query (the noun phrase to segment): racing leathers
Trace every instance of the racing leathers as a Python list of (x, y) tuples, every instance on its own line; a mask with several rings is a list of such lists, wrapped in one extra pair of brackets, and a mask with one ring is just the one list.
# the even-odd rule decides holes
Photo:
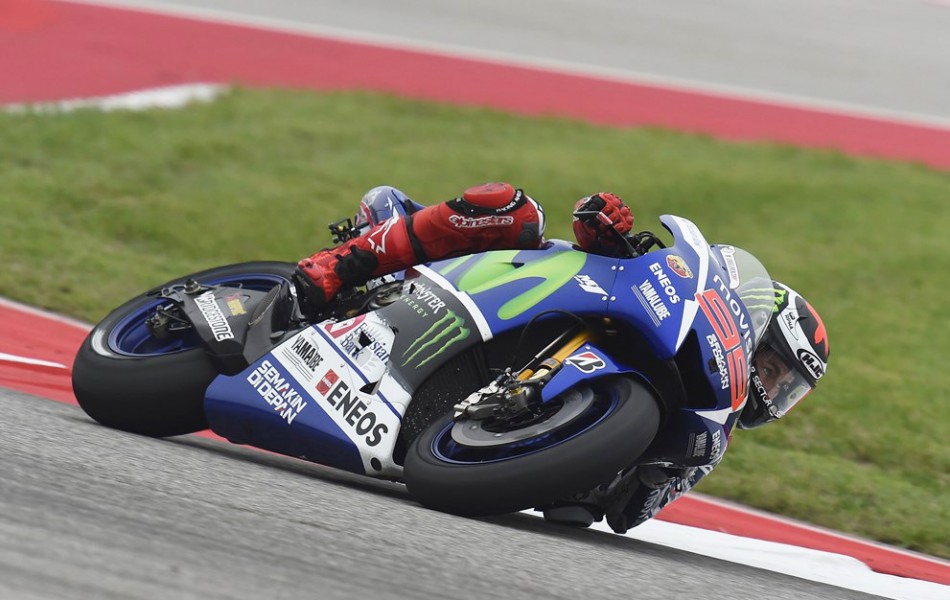
[[(368, 231), (332, 249), (326, 249), (299, 261), (295, 278), (298, 286), (312, 306), (322, 307), (344, 288), (360, 285), (372, 278), (402, 270), (416, 264), (489, 250), (537, 248), (543, 242), (544, 214), (541, 206), (521, 190), (506, 183), (488, 183), (467, 189), (461, 196), (429, 207), (419, 205), (394, 188), (375, 188), (363, 198), (357, 217), (357, 225), (370, 225)], [(582, 199), (577, 203), (574, 229), (579, 246), (586, 251), (604, 254), (619, 253), (623, 236), (633, 227), (633, 215), (621, 199), (613, 194), (599, 193)], [(400, 203), (402, 210), (387, 211), (396, 214), (379, 222), (374, 215), (381, 203), (375, 194), (387, 194), (389, 203)], [(608, 229), (620, 235), (608, 235)]]

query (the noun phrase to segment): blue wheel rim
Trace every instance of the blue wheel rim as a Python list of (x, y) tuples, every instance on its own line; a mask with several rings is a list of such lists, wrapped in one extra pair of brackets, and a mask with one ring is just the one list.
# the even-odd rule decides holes
[[(159, 306), (169, 301), (157, 298), (140, 306), (122, 318), (111, 330), (108, 337), (108, 346), (111, 351), (120, 355), (132, 357), (141, 357), (165, 355), (181, 352), (201, 346), (201, 342), (193, 332), (183, 336), (172, 336), (168, 339), (162, 340), (153, 337), (146, 324), (147, 320)], [(234, 286), (238, 284), (245, 288), (265, 292), (289, 279), (282, 276), (258, 273), (225, 276), (201, 280), (204, 285), (223, 285)]]
[(456, 421), (448, 421), (431, 441), (431, 451), (436, 458), (449, 464), (468, 465), (498, 463), (535, 454), (567, 442), (588, 432), (614, 413), (619, 406), (619, 400), (615, 391), (611, 390), (610, 398), (599, 397), (588, 412), (575, 419), (570, 425), (542, 435), (502, 446), (486, 448), (478, 448), (457, 444), (450, 434)]

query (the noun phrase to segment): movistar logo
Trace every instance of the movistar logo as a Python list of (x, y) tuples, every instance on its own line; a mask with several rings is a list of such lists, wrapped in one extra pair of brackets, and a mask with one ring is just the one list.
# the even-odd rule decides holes
[(585, 264), (587, 253), (575, 251), (557, 252), (524, 264), (518, 264), (514, 257), (521, 251), (496, 251), (456, 259), (440, 270), (443, 275), (468, 267), (454, 282), (457, 289), (473, 296), (514, 282), (529, 281), (533, 284), (512, 296), (497, 309), (497, 317), (504, 320), (512, 319), (533, 308), (574, 278)]
[(402, 366), (407, 366), (411, 363), (418, 360), (416, 367), (421, 367), (444, 352), (455, 343), (465, 339), (469, 336), (470, 330), (464, 326), (465, 320), (450, 309), (445, 315), (435, 322), (402, 353)]

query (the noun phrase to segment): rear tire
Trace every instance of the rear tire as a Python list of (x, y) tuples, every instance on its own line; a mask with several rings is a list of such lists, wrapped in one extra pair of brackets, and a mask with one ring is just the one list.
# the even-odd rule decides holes
[[(143, 293), (111, 312), (90, 332), (76, 356), (72, 376), (73, 389), (80, 406), (91, 417), (103, 425), (145, 435), (160, 437), (190, 433), (208, 428), (203, 408), (205, 391), (218, 372), (203, 347), (196, 342), (178, 347), (149, 346), (150, 340), (140, 332), (150, 306), (158, 304), (155, 299)], [(252, 282), (256, 285), (267, 286), (272, 280), (276, 286), (281, 279), (289, 281), (296, 265), (277, 262), (250, 262), (214, 268), (170, 281), (157, 288), (182, 283), (191, 277), (203, 283), (220, 282)], [(138, 333), (137, 344), (124, 343), (119, 329), (135, 329)]]
[[(533, 436), (508, 445), (513, 456), (504, 458), (505, 447), (492, 448), (477, 444), (467, 446), (451, 435), (453, 420), (450, 414), (429, 426), (411, 445), (404, 466), (404, 476), (409, 492), (424, 505), (437, 510), (470, 516), (499, 514), (537, 507), (589, 490), (612, 479), (617, 473), (634, 462), (654, 439), (660, 422), (660, 410), (651, 392), (639, 382), (621, 376), (583, 383), (559, 396), (593, 392), (595, 401), (587, 412), (560, 423), (548, 431), (539, 431), (539, 423), (531, 426)], [(567, 430), (570, 436), (545, 446), (545, 441)], [(525, 453), (524, 447), (536, 440), (540, 447)], [(541, 425), (557, 420), (555, 415)]]

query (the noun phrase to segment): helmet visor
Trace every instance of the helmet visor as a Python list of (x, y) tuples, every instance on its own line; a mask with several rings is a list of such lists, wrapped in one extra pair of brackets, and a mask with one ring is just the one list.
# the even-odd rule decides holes
[(763, 396), (763, 401), (766, 405), (773, 418), (781, 418), (812, 391), (813, 385), (797, 370), (795, 362), (786, 359), (784, 355), (774, 350), (768, 343), (764, 342), (757, 351), (754, 359), (756, 376), (753, 382), (757, 392)]

